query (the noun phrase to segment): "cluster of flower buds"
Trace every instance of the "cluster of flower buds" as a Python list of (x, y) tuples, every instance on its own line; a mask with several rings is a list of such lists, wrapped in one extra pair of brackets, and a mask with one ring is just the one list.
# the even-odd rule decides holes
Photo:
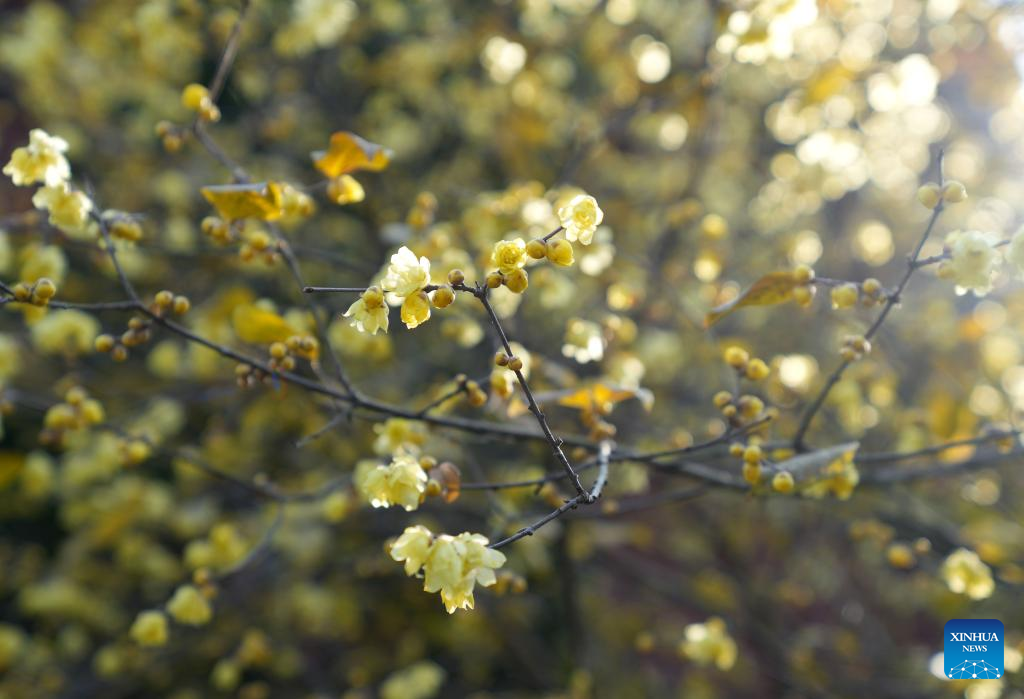
[(770, 374), (770, 370), (767, 364), (760, 358), (751, 358), (748, 352), (740, 347), (731, 346), (724, 351), (724, 359), (728, 365), (735, 369), (739, 376), (754, 381), (759, 381), (765, 379)]
[(941, 203), (959, 203), (967, 199), (966, 187), (960, 181), (950, 180), (940, 187), (937, 183), (927, 183), (918, 189), (917, 196), (920, 203), (930, 209), (937, 209)]
[(134, 466), (146, 460), (151, 455), (152, 451), (150, 444), (145, 438), (126, 437), (119, 442), (119, 446), (122, 462), (128, 466)]
[(793, 273), (795, 279), (798, 284), (793, 290), (793, 298), (796, 303), (802, 307), (808, 307), (812, 302), (816, 292), (816, 288), (813, 283), (815, 279), (815, 272), (809, 265), (801, 264), (796, 267)]
[(545, 258), (557, 265), (567, 267), (574, 263), (574, 250), (570, 241), (560, 238), (552, 240), (535, 239), (527, 243), (525, 251), (532, 258), (538, 260)]
[(220, 120), (221, 116), (220, 110), (211, 98), (208, 88), (198, 83), (191, 83), (183, 89), (181, 97), (182, 105), (187, 109), (196, 113), (201, 120), (208, 122), (216, 122)]
[(46, 277), (41, 277), (31, 284), (21, 282), (13, 286), (12, 291), (16, 301), (37, 306), (46, 306), (56, 294), (57, 288), (54, 282), (50, 279)]
[(888, 297), (880, 281), (874, 278), (869, 278), (860, 284), (850, 282), (833, 287), (830, 295), (833, 309), (845, 309), (854, 307), (859, 301), (864, 307), (869, 307), (886, 302)]
[(477, 381), (469, 379), (466, 375), (461, 373), (454, 377), (458, 388), (462, 391), (470, 405), (474, 407), (482, 407), (487, 403), (488, 395), (483, 389)]
[[(118, 362), (125, 361), (129, 355), (128, 349), (147, 343), (151, 339), (153, 321), (148, 317), (135, 316), (129, 320), (127, 330), (118, 337), (108, 334), (100, 334), (93, 343), (97, 352), (110, 353), (113, 359)], [(170, 314), (185, 315), (191, 308), (191, 302), (185, 295), (176, 295), (168, 290), (162, 290), (155, 295), (153, 301), (149, 306), (149, 311), (155, 315), (164, 317)]]
[(44, 418), (44, 428), (40, 435), (40, 442), (46, 445), (53, 445), (58, 446), (63, 443), (65, 434), (102, 423), (105, 418), (105, 412), (100, 402), (90, 397), (86, 390), (80, 387), (72, 387), (65, 394), (63, 402), (55, 404), (48, 409)]
[(766, 473), (772, 471), (771, 486), (774, 491), (783, 494), (791, 493), (795, 488), (795, 479), (790, 471), (774, 469), (766, 457), (762, 448), (756, 439), (752, 439), (748, 444), (734, 443), (730, 446), (730, 454), (743, 460), (742, 475), (745, 481), (753, 487), (760, 485), (765, 477)]
[(281, 257), (278, 244), (265, 230), (259, 229), (246, 234), (245, 241), (240, 245), (238, 253), (241, 260), (245, 262), (249, 262), (260, 259), (270, 267), (280, 261)]
[(448, 504), (458, 499), (461, 491), (461, 471), (456, 465), (448, 461), (438, 463), (435, 458), (428, 456), (420, 457), (420, 465), (427, 472), (428, 478), (424, 494), (429, 497), (440, 497)]
[(762, 399), (754, 395), (748, 394), (737, 396), (727, 391), (720, 391), (713, 398), (714, 405), (728, 421), (731, 426), (738, 427), (762, 416), (765, 412), (765, 405)]
[(529, 283), (528, 274), (523, 268), (517, 268), (506, 274), (500, 271), (496, 270), (488, 274), (485, 280), (486, 285), (491, 289), (495, 289), (503, 285), (513, 292), (519, 294), (525, 291)]
[(840, 355), (845, 361), (850, 362), (858, 360), (862, 358), (871, 351), (871, 343), (864, 336), (858, 335), (849, 335), (844, 338), (840, 351)]

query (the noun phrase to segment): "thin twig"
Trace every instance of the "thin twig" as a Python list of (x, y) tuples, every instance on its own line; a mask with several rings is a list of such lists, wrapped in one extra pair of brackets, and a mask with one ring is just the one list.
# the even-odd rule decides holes
[[(941, 199), (929, 219), (925, 229), (908, 259), (906, 271), (892, 293), (888, 295), (885, 304), (880, 313), (864, 335), (865, 339), (869, 340), (873, 338), (897, 303), (901, 300), (902, 295), (910, 279), (918, 267), (917, 262), (921, 252), (932, 232), (936, 223), (944, 208)], [(802, 417), (793, 439), (793, 447), (799, 451), (806, 450), (805, 436), (811, 424), (833, 388), (840, 380), (847, 368), (856, 360), (852, 359), (844, 359), (828, 378), (823, 387)], [(940, 151), (938, 158), (939, 187), (944, 182), (942, 169), (943, 155)]]

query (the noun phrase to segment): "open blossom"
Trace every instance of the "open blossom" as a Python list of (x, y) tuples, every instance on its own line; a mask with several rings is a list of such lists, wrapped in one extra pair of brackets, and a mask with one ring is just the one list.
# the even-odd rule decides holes
[(62, 138), (50, 135), (42, 129), (34, 129), (29, 133), (30, 141), (28, 145), (14, 150), (10, 160), (3, 169), (3, 173), (10, 176), (15, 185), (29, 185), (40, 182), (51, 188), (70, 178), (70, 165), (63, 154), (68, 148), (68, 143)]
[(424, 257), (417, 257), (408, 247), (403, 246), (391, 257), (391, 261), (382, 284), (384, 289), (401, 297), (407, 297), (421, 290), (430, 283), (430, 262)]
[(995, 586), (989, 567), (984, 563), (976, 553), (964, 548), (959, 548), (947, 557), (943, 563), (941, 569), (942, 576), (950, 590), (956, 593), (966, 595), (972, 599), (979, 600), (991, 596)]
[(417, 459), (412, 455), (405, 453), (398, 453), (388, 465), (378, 465), (359, 474), (358, 487), (366, 496), (374, 507), (389, 507), (393, 505), (400, 505), (408, 511), (415, 510), (419, 505), (422, 495), (425, 491), (428, 477)]
[(383, 293), (379, 287), (372, 286), (363, 293), (360, 298), (353, 303), (344, 314), (344, 317), (352, 317), (351, 324), (359, 331), (374, 335), (379, 330), (387, 332), (389, 324), (388, 308), (384, 301)]
[(413, 329), (426, 322), (431, 317), (431, 308), (429, 298), (425, 292), (418, 291), (411, 294), (405, 298), (401, 307), (401, 319), (408, 329)]
[(978, 231), (956, 231), (947, 237), (946, 244), (951, 258), (940, 269), (941, 274), (953, 280), (960, 289), (973, 291), (975, 295), (981, 296), (991, 290), (993, 278), (999, 259), (998, 253), (993, 244), (993, 238), (989, 234)]
[(729, 635), (724, 621), (717, 617), (711, 617), (705, 623), (691, 624), (685, 628), (685, 640), (681, 642), (679, 650), (682, 655), (702, 665), (713, 664), (721, 670), (728, 670), (734, 665), (737, 657), (737, 646), (735, 642)]
[(565, 238), (570, 241), (577, 241), (584, 245), (589, 245), (592, 241), (597, 228), (603, 220), (603, 213), (594, 197), (582, 194), (576, 196), (565, 206), (559, 209), (558, 216), (561, 224), (565, 230)]
[(54, 185), (41, 188), (35, 193), (32, 200), (34, 205), (49, 212), (49, 222), (53, 225), (67, 231), (79, 231), (88, 223), (89, 212), (93, 209), (92, 202), (84, 193), (71, 189), (67, 182), (60, 182)]
[(509, 274), (523, 267), (526, 261), (526, 247), (525, 242), (520, 238), (512, 240), (502, 240), (495, 244), (492, 253), (492, 263), (498, 270), (504, 274)]
[(391, 555), (394, 560), (404, 563), (407, 575), (414, 575), (422, 568), (424, 575), (424, 590), (428, 592), (440, 592), (444, 604), (449, 614), (459, 609), (472, 609), (475, 603), (473, 592), (476, 584), (488, 587), (496, 582), (495, 570), (505, 563), (505, 555), (488, 547), (488, 539), (482, 535), (465, 532), (455, 537), (448, 535), (433, 536), (422, 526), (408, 528), (392, 547)]

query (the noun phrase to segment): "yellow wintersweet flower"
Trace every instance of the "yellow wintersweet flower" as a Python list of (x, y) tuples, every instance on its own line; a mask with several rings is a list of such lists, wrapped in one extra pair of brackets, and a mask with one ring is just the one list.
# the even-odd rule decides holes
[(994, 235), (974, 230), (957, 231), (947, 236), (946, 243), (951, 258), (940, 267), (940, 275), (951, 278), (958, 288), (958, 293), (972, 291), (977, 296), (983, 296), (991, 289), (1000, 256), (994, 246)]
[(589, 245), (592, 241), (597, 228), (603, 220), (603, 213), (594, 197), (582, 194), (576, 196), (565, 206), (559, 209), (558, 214), (559, 219), (565, 231), (565, 238), (570, 241), (577, 241), (584, 245)]
[(10, 160), (3, 169), (3, 174), (11, 176), (14, 185), (30, 185), (41, 181), (48, 187), (53, 187), (67, 180), (70, 176), (70, 166), (63, 154), (68, 148), (68, 143), (62, 138), (50, 135), (42, 129), (32, 129), (29, 134), (30, 140), (27, 146), (15, 149)]
[(366, 496), (373, 507), (389, 507), (393, 505), (400, 505), (408, 511), (414, 510), (419, 506), (421, 495), (425, 492), (428, 476), (416, 458), (408, 453), (401, 452), (387, 465), (379, 465), (358, 474), (357, 486)]
[(959, 548), (947, 557), (941, 567), (941, 575), (952, 592), (959, 594), (964, 594), (973, 599), (978, 600), (988, 598), (993, 592), (995, 587), (990, 568), (984, 563), (976, 553), (964, 548)]
[(130, 629), (130, 636), (139, 644), (145, 646), (161, 646), (165, 644), (168, 636), (167, 623), (167, 618), (162, 612), (154, 610), (148, 610), (140, 613), (135, 620)]
[(430, 283), (430, 262), (424, 257), (417, 257), (408, 247), (403, 246), (391, 257), (391, 261), (382, 284), (384, 290), (392, 292), (401, 297), (406, 297), (414, 294), (422, 289)]
[(431, 317), (431, 308), (429, 298), (425, 292), (419, 291), (411, 294), (405, 298), (401, 307), (401, 319), (408, 329), (413, 329), (426, 322)]
[(49, 211), (49, 223), (69, 232), (77, 232), (83, 230), (89, 219), (89, 213), (93, 207), (92, 202), (84, 193), (71, 189), (67, 182), (60, 182), (54, 185), (41, 188), (34, 195), (32, 201), (35, 207)]
[(384, 301), (384, 296), (380, 288), (376, 286), (371, 286), (349, 307), (343, 316), (352, 318), (350, 324), (359, 331), (370, 334), (376, 334), (378, 330), (388, 331), (389, 323), (389, 310)]
[(407, 575), (411, 576), (416, 574), (426, 561), (433, 541), (433, 537), (430, 531), (421, 525), (416, 525), (405, 529), (391, 547), (390, 554), (393, 559), (398, 562), (405, 562), (405, 571)]
[(475, 585), (490, 586), (496, 583), (494, 571), (505, 563), (505, 555), (488, 547), (488, 539), (482, 535), (465, 532), (455, 537), (448, 535), (433, 536), (424, 526), (408, 527), (391, 548), (391, 555), (394, 560), (405, 563), (406, 575), (416, 575), (422, 567), (424, 574), (424, 590), (428, 592), (439, 592), (449, 614), (458, 609), (472, 609), (475, 603), (473, 593)]
[(51, 312), (30, 327), (34, 345), (44, 354), (85, 354), (93, 351), (95, 339), (100, 330), (99, 323), (93, 316), (78, 310), (66, 309)]
[(395, 453), (401, 448), (410, 453), (418, 453), (418, 447), (423, 444), (427, 436), (423, 424), (418, 422), (401, 418), (390, 418), (384, 422), (374, 426), (374, 431), (377, 435), (373, 445), (375, 453), (382, 455), (391, 455)]
[(207, 600), (194, 585), (183, 585), (177, 589), (172, 597), (166, 604), (166, 610), (178, 623), (195, 626), (200, 626), (209, 622), (212, 616), (212, 610)]
[(526, 261), (526, 245), (522, 238), (517, 238), (513, 240), (502, 240), (495, 244), (492, 253), (492, 263), (498, 270), (504, 274), (509, 274), (523, 267)]
[(707, 665), (713, 663), (721, 670), (729, 670), (735, 663), (737, 656), (737, 645), (728, 633), (725, 623), (721, 618), (711, 617), (705, 623), (691, 624), (685, 628), (685, 640), (680, 643), (679, 651), (684, 656), (702, 665)]
[(817, 498), (822, 498), (830, 494), (841, 500), (849, 500), (859, 482), (859, 471), (854, 462), (855, 451), (850, 451), (830, 463), (818, 479), (804, 487), (802, 492), (806, 497)]

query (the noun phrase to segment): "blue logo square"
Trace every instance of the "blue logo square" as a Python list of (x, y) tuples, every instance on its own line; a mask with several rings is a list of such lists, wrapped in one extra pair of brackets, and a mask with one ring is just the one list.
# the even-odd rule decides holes
[(953, 679), (994, 679), (1001, 678), (1004, 672), (1004, 627), (1001, 621), (990, 619), (954, 619), (947, 622), (944, 629), (944, 668), (947, 677)]

